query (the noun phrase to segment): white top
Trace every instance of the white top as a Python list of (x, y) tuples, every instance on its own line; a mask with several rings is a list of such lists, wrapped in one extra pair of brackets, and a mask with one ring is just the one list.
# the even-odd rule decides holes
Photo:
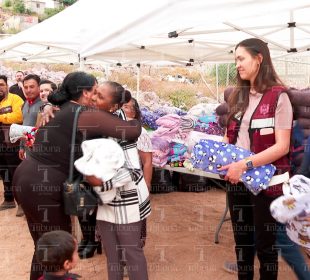
[(137, 148), (139, 151), (146, 152), (153, 152), (151, 139), (148, 133), (145, 128), (142, 127), (141, 135), (139, 137), (137, 141)]

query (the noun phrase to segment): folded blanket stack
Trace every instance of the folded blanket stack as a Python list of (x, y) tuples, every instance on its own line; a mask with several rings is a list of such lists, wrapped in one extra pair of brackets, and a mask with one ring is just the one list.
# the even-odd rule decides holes
[(152, 139), (151, 137), (153, 151), (152, 154), (152, 161), (153, 165), (157, 167), (161, 167), (165, 165), (166, 164), (168, 160), (168, 156), (170, 149), (169, 142), (159, 137), (153, 137)]

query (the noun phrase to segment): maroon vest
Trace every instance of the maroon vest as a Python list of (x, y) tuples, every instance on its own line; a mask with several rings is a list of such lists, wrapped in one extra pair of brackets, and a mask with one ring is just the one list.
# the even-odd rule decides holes
[[(276, 86), (271, 89), (267, 90), (263, 95), (250, 120), (249, 128), (250, 146), (250, 150), (256, 154), (275, 144), (275, 114), (279, 97), (282, 92), (286, 92), (286, 88), (280, 86)], [(229, 123), (227, 129), (227, 136), (229, 140), (229, 143), (234, 144), (236, 143), (243, 115), (240, 113), (235, 114)], [(284, 156), (272, 163), (276, 167), (276, 171), (275, 175), (284, 173), (290, 170), (290, 152)], [(268, 188), (264, 193), (269, 196), (277, 196), (282, 195), (282, 183)]]

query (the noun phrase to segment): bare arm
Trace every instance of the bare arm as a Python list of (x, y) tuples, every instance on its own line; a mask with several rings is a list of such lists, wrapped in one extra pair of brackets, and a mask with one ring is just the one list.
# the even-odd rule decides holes
[(153, 171), (152, 160), (152, 153), (150, 152), (144, 152), (139, 150), (139, 155), (142, 163), (143, 171), (144, 178), (149, 189), (150, 189), (151, 185), (152, 175)]
[(138, 138), (141, 133), (141, 126), (140, 122), (135, 120), (129, 121), (125, 121), (118, 118), (118, 117), (106, 112), (97, 110), (90, 110), (86, 111), (82, 111), (79, 116), (78, 123), (78, 128), (81, 130), (86, 130), (89, 137), (96, 137), (100, 134), (102, 136), (108, 137), (112, 137), (124, 140), (134, 140)]
[[(256, 167), (274, 162), (285, 155), (289, 152), (291, 131), (290, 129), (275, 129), (275, 137), (276, 143), (270, 147), (263, 151), (248, 158), (252, 161), (254, 167)], [(224, 180), (227, 180), (234, 184), (238, 183), (240, 179), (243, 172), (247, 170), (246, 164), (246, 160), (244, 159), (237, 162), (232, 163), (221, 168), (218, 170), (228, 170)]]

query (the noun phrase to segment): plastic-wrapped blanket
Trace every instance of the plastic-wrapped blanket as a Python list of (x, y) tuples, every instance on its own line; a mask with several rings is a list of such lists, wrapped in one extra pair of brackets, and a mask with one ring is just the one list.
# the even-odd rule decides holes
[[(125, 156), (123, 151), (121, 147), (118, 143), (111, 139), (95, 139), (82, 142), (81, 147), (83, 152), (83, 156), (75, 161), (74, 164), (77, 170), (83, 174), (87, 176), (94, 176), (100, 179), (104, 182), (111, 180), (117, 173), (120, 168), (124, 166), (125, 162)], [(103, 203), (108, 203), (117, 197), (117, 192), (115, 188), (108, 191), (102, 192), (100, 186), (94, 188)]]
[(34, 127), (30, 126), (19, 125), (17, 124), (12, 124), (10, 127), (9, 135), (11, 143), (14, 143), (23, 138), (25, 138), (25, 135), (30, 133), (33, 131)]
[[(253, 153), (249, 151), (231, 144), (228, 144), (211, 140), (200, 140), (199, 143), (194, 146), (191, 158), (194, 168), (202, 169), (204, 171), (224, 175), (227, 173), (227, 170), (223, 171), (219, 171), (218, 168), (243, 159), (253, 155)], [(270, 181), (276, 170), (275, 166), (269, 164), (258, 167), (252, 169), (244, 172), (241, 177), (241, 180), (248, 189), (255, 195), (268, 187)]]
[(176, 107), (166, 106), (162, 106), (162, 107), (155, 110), (154, 109), (154, 113), (160, 116), (163, 116), (169, 114), (176, 114), (180, 116), (182, 116), (188, 114), (184, 111)]
[(205, 134), (218, 135), (223, 136), (224, 134), (224, 129), (216, 122), (203, 123), (198, 120), (195, 125), (195, 126), (194, 130), (197, 131), (207, 133)]
[(270, 208), (272, 216), (278, 221), (286, 224), (287, 233), (290, 239), (296, 243), (309, 249), (310, 249), (310, 179), (301, 175), (295, 175), (290, 179), (288, 183), (283, 184), (283, 191), (284, 195), (276, 199), (271, 203)]
[(187, 152), (187, 148), (184, 144), (172, 142), (170, 144), (170, 149), (168, 159), (168, 161), (173, 162), (177, 162), (184, 161), (185, 159), (185, 153)]
[(189, 115), (186, 115), (181, 117), (180, 128), (183, 132), (189, 132), (193, 130), (198, 119), (197, 117)]
[(157, 114), (150, 111), (146, 108), (142, 108), (141, 111), (141, 118), (142, 124), (154, 130), (156, 130), (158, 127), (157, 123), (156, 125), (156, 120), (161, 116)]
[(168, 159), (168, 155), (170, 150), (169, 143), (168, 141), (163, 139), (159, 137), (153, 137), (151, 138), (153, 151), (152, 154), (152, 162), (154, 166), (161, 167), (165, 165), (167, 163)]
[(207, 139), (216, 141), (221, 142), (223, 138), (222, 136), (214, 135), (212, 135), (196, 131), (191, 131), (187, 140), (188, 152), (191, 153), (194, 147), (199, 141), (203, 139)]

